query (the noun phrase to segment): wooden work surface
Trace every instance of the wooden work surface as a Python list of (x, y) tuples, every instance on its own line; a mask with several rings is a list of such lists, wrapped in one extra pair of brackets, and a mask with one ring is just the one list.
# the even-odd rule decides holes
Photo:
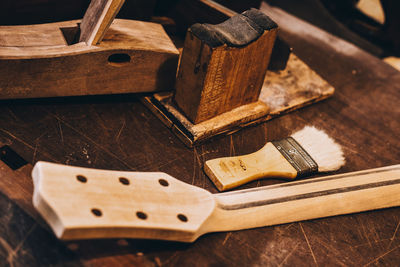
[[(252, 152), (262, 147), (266, 141), (283, 138), (306, 125), (311, 124), (323, 129), (343, 146), (348, 163), (339, 172), (352, 171), (400, 163), (400, 73), (385, 63), (355, 48), (350, 51), (339, 46), (332, 47), (324, 42), (319, 42), (306, 35), (283, 32), (284, 38), (294, 47), (296, 54), (337, 89), (332, 98), (256, 126), (245, 129), (232, 135), (218, 138), (194, 148), (188, 148), (149, 111), (141, 104), (137, 95), (123, 96), (57, 99), (34, 101), (2, 101), (0, 107), (0, 145), (8, 145), (29, 162), (34, 163), (41, 160), (106, 169), (148, 171), (163, 171), (183, 181), (206, 189), (214, 193), (216, 189), (203, 172), (202, 165), (208, 159)], [(367, 266), (371, 265), (398, 266), (400, 255), (400, 208), (396, 208), (235, 232), (207, 234), (192, 244), (139, 240), (99, 240), (62, 243), (55, 238), (31, 210), (29, 180), (26, 175), (29, 171), (29, 165), (14, 172), (0, 162), (1, 177), (14, 177), (15, 182), (0, 193), (0, 266), (241, 266)], [(275, 180), (264, 180), (251, 183), (241, 188), (260, 186), (280, 182)]]

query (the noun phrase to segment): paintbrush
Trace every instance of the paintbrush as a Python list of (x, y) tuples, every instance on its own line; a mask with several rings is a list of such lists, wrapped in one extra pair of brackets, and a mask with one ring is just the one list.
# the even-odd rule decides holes
[(306, 126), (301, 130), (282, 140), (269, 142), (259, 150), (250, 154), (240, 156), (219, 158), (206, 161), (204, 167), (206, 173), (220, 191), (228, 190), (254, 180), (271, 177), (283, 178), (289, 180), (314, 174), (320, 172), (335, 171), (345, 164), (345, 161), (341, 147), (323, 131), (319, 130), (314, 127)]

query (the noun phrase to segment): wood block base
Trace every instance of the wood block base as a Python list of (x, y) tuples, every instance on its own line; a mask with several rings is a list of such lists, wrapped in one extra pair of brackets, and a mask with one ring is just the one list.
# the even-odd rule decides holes
[(275, 117), (327, 98), (334, 93), (334, 88), (330, 85), (298, 58), (293, 53), (289, 59), (287, 67), (284, 71), (276, 72), (268, 72), (258, 101), (250, 104), (244, 105), (203, 122), (196, 124), (191, 123), (174, 105), (172, 101), (173, 93), (169, 92), (165, 93), (157, 93), (153, 95), (142, 98), (142, 102), (189, 147), (199, 144), (215, 136), (224, 134), (227, 135), (235, 132), (245, 127), (269, 120)]

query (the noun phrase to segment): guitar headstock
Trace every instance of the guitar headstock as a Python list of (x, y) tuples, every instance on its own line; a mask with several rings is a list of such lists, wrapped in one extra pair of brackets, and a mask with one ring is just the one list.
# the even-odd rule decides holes
[(172, 240), (186, 242), (194, 241), (199, 235), (197, 231), (215, 209), (215, 200), (211, 193), (203, 189), (182, 182), (165, 173), (157, 172), (126, 172), (91, 169), (44, 162), (38, 162), (34, 167), (32, 174), (34, 185), (33, 203), (35, 207), (52, 228), (58, 238), (63, 239), (120, 238), (138, 238)]

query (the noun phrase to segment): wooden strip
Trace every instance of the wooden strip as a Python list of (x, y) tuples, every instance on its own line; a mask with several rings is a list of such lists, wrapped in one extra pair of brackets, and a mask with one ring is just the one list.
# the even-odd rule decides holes
[(35, 207), (50, 225), (57, 236), (62, 239), (109, 238), (122, 237), (170, 240), (185, 242), (192, 242), (202, 235), (210, 232), (239, 230), (357, 212), (396, 206), (400, 205), (400, 165), (396, 165), (345, 174), (312, 179), (307, 184), (301, 181), (290, 186), (267, 186), (251, 190), (236, 191), (235, 194), (226, 193), (211, 195), (208, 191), (182, 182), (164, 173), (125, 172), (90, 169), (43, 162), (38, 162), (33, 171), (34, 191), (33, 203)]
[(82, 42), (86, 42), (87, 45), (95, 45), (99, 43), (102, 39), (105, 33), (109, 27), (122, 6), (125, 0), (92, 0), (84, 16), (80, 25), (80, 32), (81, 30), (79, 41)]
[(297, 200), (309, 199), (332, 195), (368, 189), (384, 187), (384, 186), (395, 185), (400, 184), (400, 178), (395, 180), (377, 182), (355, 186), (350, 186), (342, 188), (338, 188), (326, 190), (289, 196), (283, 196), (279, 198), (270, 199), (259, 201), (252, 202), (248, 203), (242, 203), (234, 205), (226, 206), (220, 205), (221, 208), (227, 210), (237, 210), (247, 208), (273, 204), (289, 202)]
[(217, 202), (217, 208), (204, 228), (203, 232), (235, 230), (300, 221), (331, 216), (391, 207), (400, 205), (400, 198), (398, 193), (400, 189), (400, 164), (386, 167), (348, 173), (343, 175), (335, 175), (307, 180), (309, 183), (294, 182), (287, 186), (274, 185), (262, 187), (251, 190), (244, 190), (227, 193), (215, 194)]

